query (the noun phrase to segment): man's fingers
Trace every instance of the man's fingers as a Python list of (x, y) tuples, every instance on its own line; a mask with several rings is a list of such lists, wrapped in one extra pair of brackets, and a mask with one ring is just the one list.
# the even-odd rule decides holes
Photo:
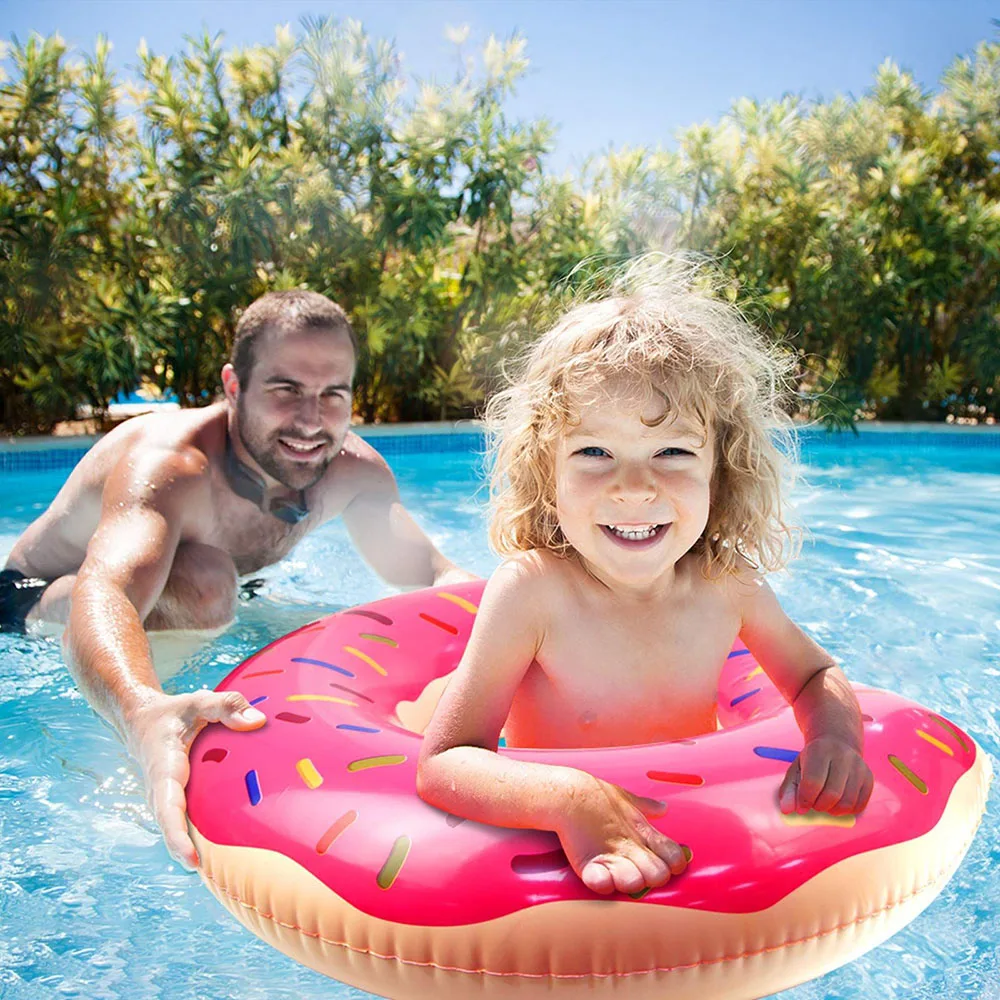
[(608, 895), (614, 891), (614, 884), (611, 873), (603, 860), (594, 859), (585, 864), (581, 872), (581, 878), (585, 885), (593, 891), (603, 895)]
[(625, 793), (633, 805), (642, 812), (645, 816), (654, 817), (662, 816), (667, 811), (667, 804), (663, 801), (647, 797), (636, 795), (624, 789), (621, 790)]
[(197, 869), (200, 860), (187, 828), (185, 800), (183, 786), (175, 778), (168, 776), (157, 782), (152, 795), (155, 818), (162, 832), (169, 853), (188, 870)]
[(207, 722), (220, 722), (229, 728), (237, 730), (244, 730), (256, 728), (266, 722), (266, 716), (250, 704), (241, 693), (235, 691), (221, 692), (206, 692), (198, 706), (198, 711)]

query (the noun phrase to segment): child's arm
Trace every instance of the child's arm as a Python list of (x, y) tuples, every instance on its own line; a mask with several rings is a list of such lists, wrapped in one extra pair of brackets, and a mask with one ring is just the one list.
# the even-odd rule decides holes
[(770, 587), (757, 574), (742, 573), (739, 588), (742, 618), (741, 638), (791, 706), (804, 739), (804, 749), (788, 770), (778, 792), (782, 813), (803, 812), (813, 809), (839, 816), (863, 811), (873, 790), (873, 776), (863, 758), (864, 734), (860, 706), (844, 674), (829, 655), (786, 616)]
[(645, 816), (662, 812), (662, 804), (637, 796), (575, 768), (512, 760), (496, 753), (499, 735), (518, 688), (542, 643), (546, 606), (545, 584), (538, 570), (515, 558), (502, 565), (487, 584), (465, 653), (426, 730), (417, 773), (417, 793), (432, 805), (475, 821), (505, 827), (556, 831), (573, 869), (590, 888), (600, 893), (631, 892), (663, 884), (687, 865), (682, 849), (650, 825)]

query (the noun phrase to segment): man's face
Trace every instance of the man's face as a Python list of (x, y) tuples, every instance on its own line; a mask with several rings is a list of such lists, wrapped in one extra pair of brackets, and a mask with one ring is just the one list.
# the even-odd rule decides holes
[(250, 456), (267, 476), (291, 489), (305, 489), (317, 482), (342, 446), (350, 424), (352, 383), (356, 360), (349, 334), (338, 330), (310, 330), (277, 338), (265, 333), (255, 346), (255, 361), (246, 386), (241, 385), (235, 398), (239, 437)]

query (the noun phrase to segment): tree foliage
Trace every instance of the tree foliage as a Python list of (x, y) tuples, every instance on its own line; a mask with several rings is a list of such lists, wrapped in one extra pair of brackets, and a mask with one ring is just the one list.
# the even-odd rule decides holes
[(110, 70), (110, 43), (99, 37), (92, 56), (74, 57), (58, 36), (11, 40), (0, 85), (0, 420), (9, 431), (46, 430), (85, 401), (100, 412), (117, 393), (145, 382), (172, 389), (190, 405), (213, 399), (239, 311), (267, 290), (304, 286), (328, 294), (347, 308), (363, 342), (354, 407), (367, 420), (435, 419), (471, 414), (492, 386), (502, 359), (552, 319), (569, 294), (605, 266), (649, 249), (692, 248), (714, 257), (742, 308), (800, 355), (803, 409), (838, 422), (862, 412), (893, 418), (940, 418), (948, 412), (996, 414), (1000, 387), (1000, 134), (1000, 45), (988, 42), (950, 67), (933, 95), (889, 62), (880, 68), (870, 90), (858, 100), (738, 102), (722, 120), (684, 129), (673, 150), (625, 149), (594, 158), (579, 177), (556, 177), (545, 169), (554, 134), (548, 122), (512, 119), (508, 100), (528, 65), (524, 38), (490, 39), (478, 54), (467, 54), (465, 33), (453, 31), (458, 69), (449, 82), (407, 80), (392, 44), (370, 38), (358, 22), (316, 18), (276, 30), (274, 44), (227, 50), (220, 36), (194, 36), (173, 56), (140, 48), (135, 75), (123, 82)]

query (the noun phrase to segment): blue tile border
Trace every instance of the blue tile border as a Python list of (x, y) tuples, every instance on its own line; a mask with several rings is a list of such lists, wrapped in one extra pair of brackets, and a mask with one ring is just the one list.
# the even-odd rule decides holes
[[(989, 428), (908, 430), (898, 431), (885, 428), (860, 430), (857, 434), (850, 432), (829, 432), (816, 428), (803, 428), (797, 434), (800, 446), (805, 453), (815, 448), (916, 451), (940, 447), (983, 450), (1000, 450), (1000, 431)], [(417, 454), (484, 452), (485, 440), (482, 430), (472, 429), (441, 433), (371, 432), (360, 435), (386, 457)], [(19, 448), (15, 447), (0, 449), (0, 474), (72, 469), (90, 448), (72, 446)]]

